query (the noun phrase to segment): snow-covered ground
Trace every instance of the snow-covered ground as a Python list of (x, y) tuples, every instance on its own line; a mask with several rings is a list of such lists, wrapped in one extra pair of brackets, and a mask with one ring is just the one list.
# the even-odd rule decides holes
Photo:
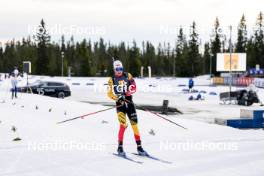
[[(147, 112), (138, 110), (139, 126), (144, 148), (155, 157), (171, 162), (171, 164), (161, 162), (146, 158), (141, 158), (132, 154), (136, 149), (131, 128), (127, 129), (124, 144), (128, 156), (144, 163), (138, 164), (111, 155), (116, 151), (118, 123), (114, 109), (63, 124), (55, 124), (59, 121), (107, 108), (99, 103), (108, 103), (112, 101), (106, 97), (105, 89), (108, 78), (76, 78), (42, 77), (30, 77), (29, 82), (33, 82), (39, 79), (62, 81), (70, 85), (72, 92), (72, 96), (64, 100), (36, 95), (26, 94), (19, 94), (18, 99), (10, 100), (10, 80), (0, 81), (0, 175), (38, 176), (81, 175), (165, 175), (218, 176), (227, 175), (246, 176), (263, 175), (264, 153), (264, 133), (263, 129), (253, 130), (240, 130), (213, 124), (214, 118), (239, 118), (240, 109), (261, 109), (258, 103), (248, 107), (232, 105), (220, 105), (218, 93), (224, 91), (228, 91), (228, 87), (220, 86), (216, 87), (210, 86), (210, 81), (206, 76), (195, 78), (195, 89), (206, 92), (204, 101), (187, 101), (190, 95), (182, 92), (188, 82), (187, 78), (154, 78), (136, 79), (138, 90), (134, 97), (135, 104), (161, 105), (164, 99), (169, 100), (171, 107), (176, 107), (184, 113), (181, 115), (165, 116), (171, 120), (184, 126), (187, 130), (182, 129)], [(263, 90), (259, 88), (258, 93), (262, 101), (264, 97)], [(27, 82), (23, 78), (18, 84), (23, 85)], [(22, 141), (11, 141), (17, 137), (21, 137)], [(210, 92), (216, 92), (217, 96), (207, 94)], [(14, 133), (11, 129), (14, 125), (17, 129)], [(100, 104), (91, 104), (86, 102), (96, 102)], [(233, 86), (233, 90), (238, 89)]]

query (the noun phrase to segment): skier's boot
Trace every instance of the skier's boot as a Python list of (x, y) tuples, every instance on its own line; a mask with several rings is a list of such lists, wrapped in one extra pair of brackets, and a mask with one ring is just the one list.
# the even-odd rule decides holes
[(123, 149), (123, 143), (121, 142), (119, 142), (117, 151), (118, 155), (122, 156), (126, 156), (126, 154)]
[(143, 149), (141, 145), (141, 141), (136, 141), (137, 145), (137, 150), (139, 155), (142, 156), (148, 156), (148, 153)]

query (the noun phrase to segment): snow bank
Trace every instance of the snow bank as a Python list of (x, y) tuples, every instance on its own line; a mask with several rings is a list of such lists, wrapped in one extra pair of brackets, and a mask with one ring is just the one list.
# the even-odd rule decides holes
[[(0, 110), (0, 164), (0, 175), (26, 176), (31, 175), (37, 176), (46, 175), (58, 176), (63, 175), (110, 175), (152, 175), (173, 175), (212, 176), (233, 175), (237, 176), (250, 175), (262, 175), (264, 161), (263, 157), (264, 137), (263, 130), (239, 130), (227, 127), (197, 121), (197, 119), (207, 118), (236, 116), (240, 110), (237, 106), (219, 105), (218, 97), (206, 95), (206, 101), (190, 102), (186, 99), (190, 94), (184, 94), (178, 86), (178, 82), (170, 78), (158, 80), (154, 79), (137, 80), (138, 84), (150, 84), (170, 83), (176, 89), (171, 92), (161, 92), (155, 93), (139, 91), (135, 96), (135, 103), (142, 103), (160, 104), (163, 99), (169, 99), (171, 104), (178, 107), (184, 111), (184, 115), (167, 117), (189, 129), (185, 130), (167, 122), (147, 112), (138, 111), (139, 125), (144, 148), (151, 154), (164, 160), (172, 162), (172, 165), (145, 158), (140, 158), (129, 153), (136, 151), (131, 128), (127, 128), (124, 144), (125, 150), (132, 159), (143, 161), (142, 165), (133, 163), (111, 155), (116, 150), (118, 123), (114, 109), (81, 119), (58, 125), (56, 122), (105, 108), (104, 106), (78, 102), (80, 98), (93, 101), (108, 101), (104, 92), (92, 92), (92, 88), (82, 83), (90, 82), (104, 84), (108, 78), (82, 78), (70, 80), (74, 82), (80, 81), (81, 85), (77, 87), (71, 86), (74, 96), (64, 100), (36, 95), (20, 94), (18, 99), (12, 100), (8, 91), (8, 82), (1, 82), (0, 95)], [(224, 87), (217, 87), (201, 86), (196, 89), (219, 92), (228, 89)], [(11, 141), (17, 136), (21, 137), (21, 141)], [(12, 126), (17, 128), (16, 133), (11, 130)], [(63, 80), (58, 78), (46, 78), (50, 79)], [(261, 97), (264, 93), (260, 90)], [(149, 131), (154, 131), (155, 135)]]

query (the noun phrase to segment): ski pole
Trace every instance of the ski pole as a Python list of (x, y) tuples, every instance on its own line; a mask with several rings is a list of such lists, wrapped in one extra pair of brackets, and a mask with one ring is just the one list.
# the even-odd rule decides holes
[(75, 120), (80, 118), (83, 119), (85, 117), (96, 114), (102, 112), (110, 110), (116, 108), (120, 107), (122, 105), (116, 106), (109, 108), (93, 112), (79, 116), (73, 118), (67, 119), (63, 121), (57, 122), (57, 124), (59, 124)]
[(162, 116), (155, 112), (153, 112), (149, 110), (144, 108), (144, 110), (151, 113), (152, 114), (156, 115), (156, 116), (161, 118), (167, 121), (180, 127), (186, 130), (188, 129), (184, 127), (173, 121)]
[[(158, 117), (162, 118), (162, 119), (167, 121), (184, 129), (187, 130), (187, 128), (183, 127), (185, 126), (180, 125), (177, 123), (167, 118), (162, 116), (155, 112), (153, 112), (145, 108), (141, 107), (141, 109), (152, 114), (157, 116)], [(124, 100), (128, 103), (130, 103), (138, 107), (137, 105), (132, 102), (128, 100)]]

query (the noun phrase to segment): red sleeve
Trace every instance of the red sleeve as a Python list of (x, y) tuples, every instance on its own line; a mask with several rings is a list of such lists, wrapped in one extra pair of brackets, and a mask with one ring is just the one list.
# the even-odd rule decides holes
[(129, 85), (127, 93), (126, 91), (126, 96), (131, 96), (134, 92), (135, 94), (137, 87), (136, 89), (136, 84), (133, 78), (130, 80), (129, 79), (130, 84)]

